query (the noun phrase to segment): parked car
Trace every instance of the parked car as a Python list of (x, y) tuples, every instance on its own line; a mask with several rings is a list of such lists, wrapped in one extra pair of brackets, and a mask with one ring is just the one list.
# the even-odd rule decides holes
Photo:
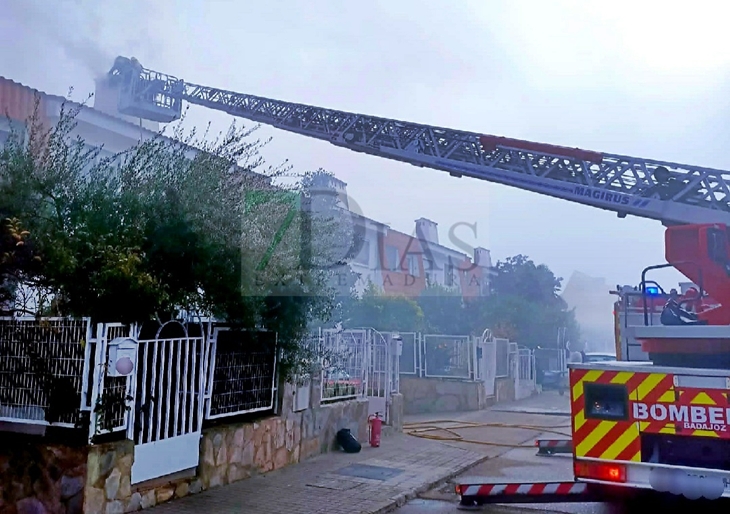
[(616, 361), (617, 359), (615, 354), (600, 352), (583, 352), (583, 363), (601, 362), (605, 362)]
[(567, 370), (547, 370), (543, 372), (540, 382), (543, 390), (557, 390), (560, 395), (563, 396), (568, 388), (569, 383)]

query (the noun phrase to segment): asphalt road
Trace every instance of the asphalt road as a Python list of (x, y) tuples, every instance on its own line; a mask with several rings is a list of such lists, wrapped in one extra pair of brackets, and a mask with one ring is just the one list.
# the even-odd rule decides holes
[[(485, 477), (491, 481), (520, 481), (571, 480), (572, 476), (571, 466), (572, 461), (570, 457), (559, 456), (543, 457), (536, 456), (536, 450), (519, 448), (511, 450), (496, 458), (491, 459), (461, 475), (463, 477)], [(484, 507), (483, 512), (532, 514), (538, 512), (553, 512), (583, 514), (617, 514), (626, 512), (611, 505), (594, 503), (581, 503), (579, 504), (564, 504), (505, 505)], [(451, 514), (464, 512), (457, 509), (458, 499), (453, 490), (453, 484), (445, 484), (444, 486), (424, 494), (421, 498), (414, 500), (396, 512), (400, 514)]]
[[(460, 478), (473, 477), (483, 477), (490, 482), (568, 481), (572, 480), (572, 459), (570, 455), (536, 456), (536, 448), (509, 449), (462, 474)], [(699, 512), (706, 514), (713, 512), (730, 513), (730, 503), (717, 501), (712, 504), (684, 501), (677, 498), (664, 498), (650, 497), (623, 503), (585, 503), (494, 505), (482, 507), (481, 512), (489, 512), (509, 514), (563, 513), (570, 514), (626, 514), (654, 512)], [(425, 494), (397, 510), (397, 514), (453, 514), (465, 512), (457, 509), (458, 499), (453, 486), (458, 478)], [(532, 424), (537, 424), (536, 417), (546, 420), (542, 425), (565, 423), (566, 419), (555, 415), (566, 400), (545, 395), (542, 399), (531, 400), (553, 415), (536, 415), (538, 409), (530, 405), (516, 405), (510, 411), (510, 422), (519, 423), (520, 418), (529, 419)], [(488, 438), (507, 438), (509, 434), (498, 431), (480, 431)], [(554, 438), (555, 434), (538, 434), (533, 437)], [(488, 416), (496, 416), (496, 411)]]
[[(579, 514), (646, 514), (651, 511), (655, 512), (700, 513), (705, 514), (730, 512), (730, 502), (703, 503), (686, 501), (676, 498), (646, 497), (622, 503), (579, 503), (492, 505), (483, 507), (479, 512), (486, 512), (504, 514), (531, 514), (544, 513)], [(561, 456), (537, 457), (534, 450), (516, 449), (488, 461), (468, 471), (461, 477), (488, 477), (488, 480), (524, 481), (571, 480), (571, 458)], [(427, 493), (396, 511), (399, 514), (453, 514), (466, 512), (457, 509), (458, 498), (454, 492), (452, 483), (441, 487)]]

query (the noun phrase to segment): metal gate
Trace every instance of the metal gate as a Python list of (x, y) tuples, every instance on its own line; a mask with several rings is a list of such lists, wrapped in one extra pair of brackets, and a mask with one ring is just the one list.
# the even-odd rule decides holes
[(534, 393), (536, 387), (535, 366), (535, 358), (530, 349), (523, 347), (521, 348), (516, 348), (512, 355), (514, 356), (515, 384), (515, 399), (517, 400), (529, 397)]
[(370, 328), (368, 332), (366, 358), (366, 383), (365, 395), (369, 401), (369, 415), (380, 413), (386, 423), (390, 421), (388, 413), (391, 400), (391, 394), (398, 391), (399, 375), (399, 355), (394, 349), (393, 339), (396, 334), (389, 332), (382, 333)]
[(480, 353), (479, 357), (481, 357), (478, 364), (481, 370), (481, 378), (483, 381), (487, 397), (492, 397), (496, 395), (497, 356), (497, 344), (488, 328), (483, 333), (479, 342)]
[[(158, 331), (154, 339), (139, 341), (135, 393), (134, 423), (130, 425), (131, 437), (135, 442), (135, 457), (131, 473), (132, 484), (164, 476), (197, 466), (199, 462), (199, 448), (202, 430), (206, 377), (210, 357), (204, 333), (196, 337), (190, 337), (186, 326), (178, 321), (165, 323)], [(161, 339), (159, 334), (171, 323), (177, 324), (181, 333), (179, 337)]]

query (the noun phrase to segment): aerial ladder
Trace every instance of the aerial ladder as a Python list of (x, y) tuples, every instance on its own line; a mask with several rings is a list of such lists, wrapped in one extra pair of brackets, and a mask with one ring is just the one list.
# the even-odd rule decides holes
[[(700, 288), (695, 299), (670, 298), (660, 309), (660, 323), (649, 323), (649, 308), (643, 308), (645, 323), (631, 328), (631, 337), (646, 358), (636, 361), (624, 358), (616, 362), (570, 363), (573, 480), (560, 482), (516, 483), (461, 482), (455, 486), (464, 510), (489, 503), (557, 502), (600, 500), (638, 491), (711, 499), (730, 497), (730, 231), (730, 174), (717, 169), (579, 149), (413, 123), (277, 100), (189, 83), (173, 76), (143, 68), (135, 58), (118, 57), (107, 77), (119, 91), (118, 109), (123, 114), (165, 123), (181, 118), (183, 102), (199, 105), (363, 153), (513, 187), (614, 212), (621, 218), (630, 215), (660, 221), (665, 227), (665, 263), (644, 269), (638, 291), (645, 297), (654, 287), (646, 275), (659, 268), (674, 267)], [(683, 302), (693, 302), (697, 308), (688, 310)]]

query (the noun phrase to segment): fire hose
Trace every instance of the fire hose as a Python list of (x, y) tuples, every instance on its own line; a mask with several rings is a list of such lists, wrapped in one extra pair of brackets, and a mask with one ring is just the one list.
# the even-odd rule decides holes
[[(535, 444), (515, 444), (481, 441), (465, 438), (455, 431), (462, 429), (481, 428), (500, 428), (529, 430), (541, 433), (551, 433), (570, 438), (570, 435), (558, 429), (570, 429), (572, 425), (545, 426), (502, 423), (482, 423), (465, 421), (443, 420), (431, 420), (418, 423), (406, 423), (403, 427), (404, 433), (416, 437), (440, 441), (468, 443), (507, 448), (534, 448)], [(450, 436), (434, 434), (428, 432), (447, 432)], [(440, 426), (448, 423), (448, 427)]]

